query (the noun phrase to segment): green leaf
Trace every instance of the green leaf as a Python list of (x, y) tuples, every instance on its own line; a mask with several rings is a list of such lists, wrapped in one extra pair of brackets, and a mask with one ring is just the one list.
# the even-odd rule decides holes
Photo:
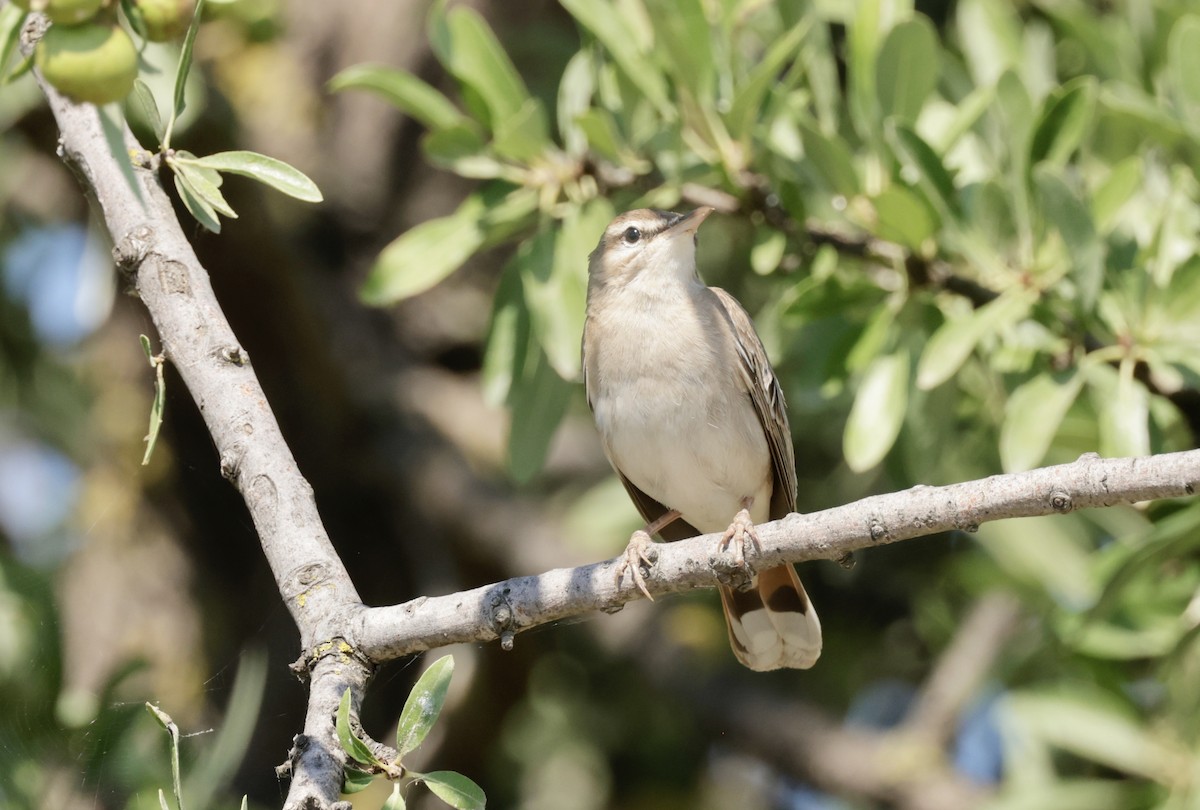
[(584, 48), (575, 53), (568, 62), (560, 79), (556, 109), (558, 130), (567, 153), (573, 156), (582, 156), (587, 150), (587, 139), (577, 122), (577, 118), (589, 110), (595, 90), (595, 78), (596, 66), (591, 49)]
[(220, 233), (221, 229), (220, 221), (215, 210), (190, 187), (182, 174), (178, 172), (173, 172), (174, 182), (177, 191), (184, 205), (194, 218), (204, 227), (214, 233)]
[[(529, 93), (506, 53), (481, 15), (467, 6), (456, 6), (447, 11), (445, 2), (439, 2), (431, 9), (428, 34), (435, 54), (449, 72), (483, 101), (487, 111), (486, 125), (494, 132), (520, 112), (530, 98)], [(549, 139), (544, 127), (536, 135), (534, 147), (542, 148)]]
[(917, 388), (928, 390), (942, 384), (956, 373), (981, 339), (1005, 328), (1026, 316), (1037, 297), (1036, 292), (1021, 288), (1012, 288), (990, 302), (971, 312), (968, 316), (945, 321), (931, 336), (922, 353), (917, 370)]
[(451, 806), (459, 810), (483, 810), (486, 800), (484, 792), (474, 781), (459, 773), (452, 771), (436, 771), (420, 775), (421, 779), (434, 794)]
[(960, 214), (957, 193), (953, 180), (939, 156), (912, 129), (892, 121), (885, 128), (885, 135), (896, 157), (907, 170), (915, 175), (917, 188), (921, 190), (934, 210), (947, 222), (958, 221)]
[(17, 48), (21, 28), (24, 21), (26, 12), (11, 2), (0, 8), (0, 80), (7, 79), (5, 72), (9, 61)]
[(236, 150), (216, 153), (184, 162), (221, 172), (237, 174), (252, 178), (292, 197), (307, 202), (320, 202), (323, 198), (316, 184), (301, 171), (280, 160), (251, 151)]
[(916, 14), (912, 19), (901, 22), (888, 33), (879, 52), (875, 67), (876, 91), (883, 116), (891, 116), (908, 123), (915, 121), (926, 99), (936, 85), (940, 68), (939, 61), (940, 46), (936, 32), (927, 18)]
[(363, 302), (377, 306), (391, 304), (429, 289), (444, 279), (471, 257), (483, 243), (485, 235), (480, 225), (485, 208), (482, 197), (477, 193), (469, 196), (453, 214), (427, 221), (410, 229), (392, 242), (381, 252), (360, 292)]
[(751, 267), (757, 275), (767, 275), (778, 268), (785, 254), (787, 245), (787, 238), (784, 232), (764, 225), (755, 230), (754, 242), (750, 250), (749, 258)]
[(194, 43), (201, 23), (204, 0), (197, 0), (195, 6), (192, 19), (182, 45), (175, 78), (172, 109), (165, 130), (162, 146), (164, 150), (168, 149), (176, 120), (183, 112), (185, 108), (185, 93), (187, 77), (191, 67)]
[(574, 386), (566, 381), (556, 372), (539, 345), (531, 340), (526, 345), (519, 371), (514, 377), (508, 400), (511, 419), (508, 447), (508, 468), (510, 476), (518, 483), (528, 483), (542, 468), (550, 443), (570, 401)]
[(344, 751), (355, 761), (365, 765), (378, 766), (384, 765), (365, 744), (362, 740), (355, 735), (350, 724), (351, 691), (348, 687), (341, 697), (336, 717), (336, 732), (340, 743)]
[(1019, 66), (1023, 61), (1022, 24), (1020, 18), (1008, 0), (958, 0), (955, 16), (961, 49), (976, 85), (987, 86), (994, 84), (1007, 69)]
[(146, 448), (142, 461), (142, 466), (148, 465), (157, 441), (163, 419), (165, 407), (165, 383), (162, 357), (157, 357), (153, 354), (149, 338), (145, 335), (139, 335), (140, 342), (149, 363), (155, 372), (155, 393), (150, 414), (148, 430), (145, 440)]
[(514, 373), (519, 373), (521, 362), (531, 337), (530, 315), (525, 300), (521, 275), (518, 265), (510, 263), (503, 269), (494, 301), (482, 366), (482, 379), (481, 386), (484, 400), (490, 406), (497, 407), (505, 403), (513, 384)]
[(999, 442), (1000, 457), (1004, 471), (1011, 473), (1032, 469), (1042, 462), (1067, 412), (1077, 397), (1083, 382), (1083, 376), (1073, 372), (1060, 374), (1042, 373), (1025, 382), (1013, 391), (1007, 402)]
[(607, 4), (597, 3), (592, 0), (561, 0), (563, 7), (609, 51), (618, 67), (667, 120), (674, 120), (676, 116), (668, 98), (666, 81), (661, 71), (651, 58), (639, 48), (639, 38), (627, 27), (630, 23), (625, 14), (617, 13)]
[(1105, 246), (1096, 232), (1091, 212), (1085, 202), (1079, 199), (1062, 178), (1048, 164), (1034, 168), (1034, 181), (1041, 209), (1048, 222), (1056, 228), (1062, 239), (1071, 268), (1071, 276), (1076, 284), (1080, 306), (1084, 312), (1090, 312), (1095, 305), (1102, 286), (1105, 267)]
[(847, 198), (855, 196), (859, 190), (859, 182), (852, 156), (848, 148), (840, 138), (828, 138), (811, 123), (802, 119), (798, 123), (807, 159), (804, 164), (823, 179), (831, 191)]
[(401, 792), (401, 787), (398, 783), (393, 785), (392, 792), (382, 806), (381, 810), (406, 810), (406, 803)]
[(441, 92), (411, 73), (387, 66), (374, 64), (363, 64), (350, 67), (340, 72), (329, 81), (328, 87), (333, 93), (349, 89), (361, 89), (373, 92), (432, 131), (436, 131), (459, 126), (473, 126), (472, 122), (464, 115)]
[(1178, 752), (1162, 743), (1124, 709), (1099, 694), (1059, 695), (1024, 693), (1010, 696), (1007, 701), (1024, 731), (1056, 747), (1118, 771), (1156, 781), (1168, 781), (1184, 762)]
[(804, 38), (812, 28), (812, 17), (805, 17), (771, 45), (760, 61), (740, 84), (726, 119), (732, 134), (735, 138), (744, 138), (750, 135), (762, 112), (763, 101), (778, 79), (780, 71), (790, 60), (794, 60)]
[(1133, 377), (1134, 363), (1129, 357), (1122, 360), (1115, 384), (1115, 390), (1109, 395), (1101, 394), (1100, 407), (1100, 436), (1101, 454), (1105, 456), (1121, 457), (1144, 456), (1150, 453), (1149, 411), (1150, 405), (1150, 395), (1143, 383)]
[(934, 235), (938, 224), (936, 215), (923, 199), (904, 186), (893, 184), (871, 200), (876, 216), (874, 231), (881, 238), (899, 243), (915, 251), (921, 251), (926, 241)]
[(97, 111), (103, 133), (111, 154), (116, 162), (125, 181), (144, 208), (145, 200), (141, 186), (134, 172), (130, 155), (125, 139), (126, 127), (124, 118), (118, 106), (113, 103), (97, 106)]
[(620, 136), (611, 115), (607, 111), (598, 109), (589, 109), (576, 118), (576, 123), (585, 136), (587, 144), (600, 155), (614, 162), (621, 162), (623, 150)]
[(397, 748), (400, 759), (420, 746), (439, 716), (453, 675), (454, 665), (453, 657), (448, 655), (440, 658), (427, 668), (414, 686), (407, 699), (398, 721)]
[(692, 98), (703, 103), (711, 101), (714, 90), (714, 55), (711, 45), (713, 34), (701, 0), (647, 0), (647, 10), (653, 25), (656, 50), (660, 51), (663, 65), (673, 77), (676, 87), (690, 94)]
[(135, 109), (135, 114), (144, 120), (154, 133), (160, 144), (164, 136), (164, 127), (158, 106), (148, 85), (140, 79), (136, 79), (134, 85), (133, 90), (127, 99), (127, 103)]
[(582, 207), (571, 207), (559, 228), (544, 228), (521, 245), (514, 259), (521, 272), (525, 297), (532, 321), (533, 330), (552, 367), (564, 380), (577, 380), (580, 374), (580, 354), (587, 290), (587, 272), (586, 257), (614, 214), (611, 205), (601, 197)]
[(188, 188), (208, 205), (213, 210), (230, 218), (237, 218), (237, 214), (226, 201), (219, 189), (217, 184), (212, 181), (211, 175), (185, 160), (180, 160), (176, 158), (168, 158), (167, 163), (172, 170), (185, 184)]
[(340, 792), (349, 795), (359, 792), (370, 786), (375, 779), (375, 775), (347, 766), (343, 772), (343, 784)]
[(1168, 42), (1168, 65), (1169, 75), (1177, 95), (1184, 103), (1193, 107), (1200, 106), (1200, 16), (1193, 14), (1185, 14), (1176, 21), (1171, 30)]
[(434, 165), (452, 171), (460, 176), (478, 179), (489, 179), (503, 176), (507, 168), (487, 152), (487, 146), (477, 128), (469, 126), (453, 126), (428, 133), (422, 140), (422, 147), (426, 155)]
[(877, 357), (867, 369), (860, 383), (843, 435), (843, 452), (848, 465), (853, 472), (865, 472), (880, 463), (894, 444), (903, 422), (907, 408), (909, 385), (909, 356), (904, 350)]
[(546, 151), (551, 146), (547, 133), (548, 126), (544, 108), (538, 100), (530, 98), (523, 103), (520, 109), (500, 122), (496, 128), (492, 146), (501, 157), (523, 162), (528, 162)]
[(1054, 90), (1046, 97), (1034, 128), (1030, 149), (1030, 167), (1045, 161), (1059, 166), (1063, 165), (1080, 145), (1093, 117), (1097, 93), (1097, 85), (1094, 77), (1084, 76), (1072, 80)]

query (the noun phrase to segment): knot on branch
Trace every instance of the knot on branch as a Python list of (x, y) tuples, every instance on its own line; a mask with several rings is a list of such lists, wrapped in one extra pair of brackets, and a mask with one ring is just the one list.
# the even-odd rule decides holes
[(302, 681), (308, 680), (309, 674), (319, 661), (325, 658), (334, 657), (345, 663), (353, 663), (363, 668), (368, 674), (373, 674), (375, 665), (368, 657), (346, 639), (339, 636), (330, 639), (317, 644), (289, 665), (289, 669)]
[(514, 610), (510, 600), (510, 592), (506, 587), (492, 596), (490, 602), (490, 612), (489, 621), (499, 637), (501, 646), (504, 651), (509, 651), (513, 649), (517, 628)]
[(1056, 489), (1049, 495), (1049, 505), (1055, 512), (1063, 514), (1071, 512), (1073, 508), (1073, 502), (1070, 493), (1060, 489)]
[(113, 246), (112, 255), (115, 263), (119, 270), (126, 276), (132, 276), (158, 242), (154, 229), (148, 224), (140, 224), (128, 232)]

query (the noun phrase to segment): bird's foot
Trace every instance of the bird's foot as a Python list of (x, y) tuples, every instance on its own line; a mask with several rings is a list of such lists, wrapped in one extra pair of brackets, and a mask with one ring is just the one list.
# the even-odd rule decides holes
[(742, 568), (746, 567), (745, 553), (746, 539), (750, 540), (756, 553), (761, 553), (761, 546), (756, 529), (751, 519), (747, 508), (743, 508), (736, 515), (720, 541), (719, 548), (723, 552), (732, 547), (735, 567)]
[(648, 571), (654, 564), (657, 559), (658, 553), (650, 536), (647, 531), (639, 529), (633, 533), (625, 550), (615, 569), (614, 576), (618, 588), (626, 570), (628, 570), (634, 583), (647, 599), (653, 601), (653, 597), (648, 590), (642, 568), (644, 564)]

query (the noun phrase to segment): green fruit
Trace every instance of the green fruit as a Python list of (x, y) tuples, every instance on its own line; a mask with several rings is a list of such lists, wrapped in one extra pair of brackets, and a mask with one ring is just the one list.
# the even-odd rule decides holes
[(45, 7), (42, 9), (53, 22), (71, 25), (88, 21), (106, 4), (106, 0), (42, 0)]
[(102, 104), (123, 99), (132, 88), (137, 75), (137, 54), (132, 40), (120, 26), (86, 23), (79, 25), (52, 24), (35, 49), (35, 66), (55, 88), (75, 101)]
[(163, 42), (181, 37), (186, 31), (191, 21), (195, 6), (194, 0), (134, 0), (145, 24), (147, 40), (158, 42)]

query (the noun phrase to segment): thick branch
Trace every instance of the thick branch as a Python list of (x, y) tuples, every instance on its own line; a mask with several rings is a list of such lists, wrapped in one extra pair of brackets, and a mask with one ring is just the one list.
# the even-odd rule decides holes
[[(281, 594), (300, 631), (302, 646), (316, 651), (305, 731), (293, 752), (293, 780), (288, 806), (327, 807), (337, 800), (344, 755), (333, 734), (332, 712), (343, 689), (352, 685), (359, 696), (371, 667), (333, 642), (348, 614), (361, 607), (359, 598), (321, 523), (311, 488), (298, 469), (252, 367), (216, 300), (207, 274), (187, 240), (155, 173), (139, 166), (133, 169), (139, 191), (134, 191), (108, 145), (96, 106), (71, 103), (38, 75), (38, 79), (60, 130), (59, 155), (73, 168), (96, 199), (115, 245), (114, 254), (150, 313), (168, 359), (175, 365), (204, 419), (218, 451), (223, 473), (242, 493)], [(32, 15), (22, 35), (22, 49), (27, 55), (46, 26), (42, 15)], [(128, 129), (122, 125), (124, 145), (130, 155), (144, 154)], [(321, 665), (336, 658), (337, 666)]]
[[(806, 515), (797, 514), (757, 527), (763, 551), (750, 559), (753, 565), (769, 566), (785, 561), (836, 559), (848, 552), (951, 530), (973, 531), (983, 523), (1001, 519), (1066, 513), (1080, 509), (1191, 495), (1200, 487), (1200, 449), (1151, 457), (1104, 459), (1090, 453), (1069, 464), (940, 487), (921, 486)], [(368, 609), (357, 615), (348, 637), (368, 658), (379, 661), (453, 643), (510, 638), (525, 629), (595, 610), (613, 612), (640, 595), (627, 576), (618, 584), (614, 577), (617, 559), (570, 569), (556, 569), (537, 576), (520, 577), (451, 595), (418, 599), (401, 605)], [(657, 560), (647, 580), (653, 596), (714, 585), (714, 575), (736, 575), (727, 557), (711, 558), (721, 536), (714, 534), (656, 546)]]

